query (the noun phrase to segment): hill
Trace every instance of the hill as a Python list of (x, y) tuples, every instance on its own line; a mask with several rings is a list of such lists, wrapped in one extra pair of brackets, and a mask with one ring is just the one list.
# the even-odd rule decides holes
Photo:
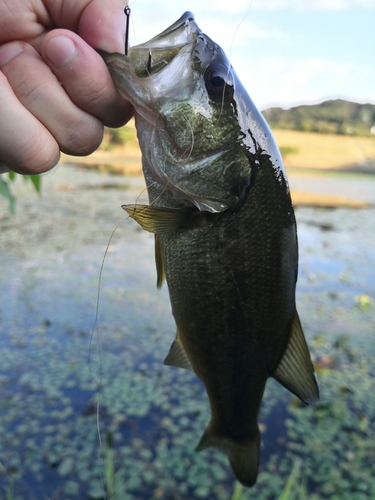
[(368, 135), (375, 134), (375, 104), (360, 104), (340, 99), (325, 101), (319, 104), (311, 105), (302, 105), (286, 109), (275, 107), (269, 108), (263, 111), (264, 116), (271, 128), (335, 134), (350, 135)]

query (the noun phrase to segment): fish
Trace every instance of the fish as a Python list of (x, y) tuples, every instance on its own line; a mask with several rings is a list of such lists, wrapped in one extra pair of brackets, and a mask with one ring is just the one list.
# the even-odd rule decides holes
[(272, 377), (308, 405), (319, 400), (317, 379), (296, 307), (295, 295), (298, 270), (298, 247), (296, 223), (289, 187), (281, 156), (269, 127), (242, 85), (222, 48), (200, 30), (192, 13), (186, 12), (174, 24), (148, 42), (130, 47), (127, 54), (100, 52), (120, 93), (135, 107), (135, 122), (142, 155), (142, 167), (148, 191), (149, 205), (124, 205), (123, 209), (144, 229), (155, 234), (155, 255), (158, 289), (166, 279), (177, 333), (163, 363), (193, 371), (205, 386), (212, 416), (197, 446), (197, 451), (213, 447), (226, 453), (235, 476), (244, 486), (251, 487), (257, 480), (261, 439), (258, 423), (258, 416), (267, 380)]

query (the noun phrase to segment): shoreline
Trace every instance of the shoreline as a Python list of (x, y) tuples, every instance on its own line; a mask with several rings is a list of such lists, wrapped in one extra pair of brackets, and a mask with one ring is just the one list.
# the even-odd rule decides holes
[[(93, 171), (98, 171), (107, 174), (137, 177), (142, 177), (141, 158), (140, 151), (134, 148), (131, 151), (120, 148), (109, 152), (105, 151), (97, 151), (87, 157), (75, 157), (63, 154), (59, 164), (72, 165), (76, 167)], [(294, 207), (307, 206), (319, 208), (342, 208), (361, 209), (373, 207), (375, 204), (353, 198), (334, 194), (325, 194), (313, 192), (307, 189), (294, 189), (292, 186), (291, 193)], [(302, 179), (331, 177), (335, 176), (364, 178), (368, 177), (375, 179), (373, 174), (345, 170), (338, 168), (323, 168), (321, 167), (314, 169), (302, 167), (293, 167), (286, 170), (289, 179)], [(74, 185), (69, 188), (74, 190)]]

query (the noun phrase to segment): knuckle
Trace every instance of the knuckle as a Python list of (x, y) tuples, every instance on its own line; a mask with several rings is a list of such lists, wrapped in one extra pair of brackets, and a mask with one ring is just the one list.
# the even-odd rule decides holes
[(51, 169), (58, 163), (59, 157), (59, 150), (57, 145), (52, 138), (43, 139), (43, 138), (32, 137), (27, 141), (20, 145), (9, 165), (12, 169), (21, 173), (30, 174), (37, 174), (45, 172)]
[(77, 119), (67, 128), (65, 137), (61, 140), (60, 147), (64, 153), (76, 156), (85, 156), (91, 153), (97, 149), (102, 141), (103, 133), (103, 126), (100, 121), (89, 115)]
[(94, 88), (90, 86), (85, 86), (83, 89), (83, 97), (90, 106), (93, 109), (97, 108), (101, 108), (107, 105), (109, 100), (108, 91), (108, 87), (104, 83), (100, 82), (101, 83)]
[(122, 126), (130, 120), (134, 114), (134, 109), (130, 103), (125, 103), (127, 104), (121, 106), (117, 105), (115, 109), (107, 113), (103, 121), (105, 126), (116, 128)]
[(33, 102), (41, 92), (43, 85), (40, 81), (38, 75), (33, 73), (20, 77), (19, 81), (13, 84), (13, 90), (15, 94), (21, 102), (27, 101), (29, 104)]
[(27, 106), (32, 106), (34, 102), (39, 100), (41, 95), (48, 93), (48, 85), (50, 84), (50, 80), (47, 76), (45, 67), (41, 66), (38, 57), (29, 57), (28, 55), (17, 59), (6, 68), (6, 76), (8, 81), (12, 88), (14, 93), (20, 101)]

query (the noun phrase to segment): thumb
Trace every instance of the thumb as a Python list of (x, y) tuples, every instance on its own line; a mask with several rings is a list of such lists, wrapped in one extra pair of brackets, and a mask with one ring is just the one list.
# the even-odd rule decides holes
[(125, 26), (125, 21), (124, 9), (127, 4), (127, 0), (107, 0), (104, 2), (101, 0), (92, 0), (82, 13), (79, 23), (78, 29), (78, 33), (92, 48), (105, 50), (109, 52), (124, 52)]
[(132, 107), (118, 92), (103, 60), (98, 53), (76, 34), (65, 30), (53, 30), (44, 39), (41, 48), (41, 53), (73, 102), (81, 109), (100, 119), (107, 126), (119, 126), (129, 120), (132, 114)]

